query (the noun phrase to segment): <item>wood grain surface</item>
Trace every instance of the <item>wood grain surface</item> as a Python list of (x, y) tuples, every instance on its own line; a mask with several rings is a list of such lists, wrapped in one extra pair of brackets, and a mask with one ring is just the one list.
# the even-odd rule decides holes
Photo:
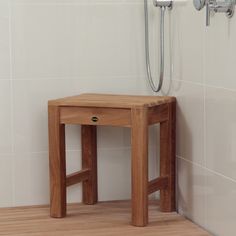
[[(137, 226), (146, 226), (148, 223), (148, 195), (160, 189), (160, 202), (161, 210), (165, 212), (175, 211), (175, 113), (176, 99), (172, 97), (148, 96), (115, 95), (103, 94), (82, 94), (82, 95), (70, 97), (49, 101), (49, 130), (51, 193), (51, 217), (64, 217), (66, 214), (66, 187), (82, 181), (83, 189), (83, 203), (88, 204), (93, 204), (97, 203), (98, 196), (97, 177), (97, 142), (96, 129), (98, 125), (109, 125), (131, 127), (132, 165), (132, 225)], [(65, 124), (78, 124), (82, 125), (81, 139), (82, 141), (82, 170), (65, 177)], [(160, 177), (154, 180), (148, 181), (148, 126), (160, 122)]]
[(146, 228), (134, 227), (130, 225), (130, 202), (106, 202), (93, 205), (74, 204), (68, 206), (68, 217), (60, 219), (50, 218), (49, 213), (49, 206), (12, 208), (6, 208), (0, 209), (0, 235), (9, 236), (123, 236), (211, 236), (207, 232), (192, 223), (176, 213), (160, 213), (158, 204), (155, 202), (150, 203), (149, 207), (150, 211), (149, 224)]
[[(60, 112), (60, 122), (66, 124), (76, 124), (97, 125), (108, 125), (113, 126), (130, 127), (131, 121), (130, 109), (125, 109), (117, 108), (119, 109), (109, 108), (102, 108), (88, 107), (90, 108), (84, 107), (61, 107)], [(97, 118), (94, 121), (93, 118)]]
[(132, 122), (131, 135), (132, 157), (132, 171), (131, 169), (132, 177), (132, 224), (135, 226), (146, 226), (148, 223), (148, 125), (147, 108), (137, 108), (132, 110)]
[(60, 124), (59, 117), (59, 107), (49, 106), (48, 111), (48, 115), (49, 137), (49, 156), (50, 178), (50, 195), (51, 209), (50, 213), (52, 217), (65, 217), (66, 213), (66, 168), (65, 145), (65, 125)]
[(83, 187), (83, 203), (88, 204), (93, 204), (97, 203), (98, 195), (97, 171), (97, 127), (95, 126), (86, 125), (82, 125), (81, 130), (81, 136), (82, 158), (82, 169), (88, 169), (90, 170), (90, 174), (88, 180), (84, 181), (82, 185)]
[(143, 105), (150, 107), (162, 104), (165, 104), (173, 101), (174, 97), (162, 96), (142, 96), (124, 95), (102, 94), (81, 94), (81, 95), (63, 98), (49, 101), (49, 105), (62, 106), (69, 106), (92, 107), (98, 107), (121, 108), (130, 108), (135, 106), (139, 107), (140, 106), (145, 106)]

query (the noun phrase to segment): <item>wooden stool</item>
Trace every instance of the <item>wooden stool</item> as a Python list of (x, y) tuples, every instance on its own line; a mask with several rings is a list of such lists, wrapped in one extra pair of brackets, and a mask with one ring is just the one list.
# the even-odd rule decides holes
[[(70, 186), (79, 182), (83, 181), (83, 203), (88, 204), (94, 204), (98, 201), (97, 178), (97, 151), (96, 126), (99, 125), (130, 127), (132, 131), (132, 224), (135, 226), (146, 226), (148, 222), (148, 195), (156, 191), (160, 190), (160, 207), (163, 212), (175, 211), (175, 111), (176, 101), (174, 97), (142, 96), (109, 95), (97, 94), (82, 94), (82, 95), (53, 100), (49, 101), (48, 105), (49, 119), (49, 148), (50, 170), (50, 189), (51, 193), (50, 210), (51, 217), (56, 217), (60, 218), (66, 216), (66, 187)], [(82, 170), (67, 176), (66, 171), (65, 144), (65, 124), (82, 124)], [(148, 182), (148, 125), (160, 123), (160, 177)]]

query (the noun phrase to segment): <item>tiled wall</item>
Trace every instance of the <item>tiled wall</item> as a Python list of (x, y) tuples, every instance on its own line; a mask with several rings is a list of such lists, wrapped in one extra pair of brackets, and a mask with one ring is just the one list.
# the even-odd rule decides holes
[[(0, 103), (1, 107), (0, 130), (0, 207), (9, 206), (44, 204), (49, 202), (47, 115), (47, 103), (49, 99), (79, 94), (85, 92), (136, 93), (139, 80), (143, 80), (145, 74), (143, 44), (143, 33), (140, 29), (142, 25), (143, 8), (141, 4), (137, 4), (133, 1), (71, 0), (0, 0)], [(103, 127), (98, 129), (98, 140), (99, 200), (124, 199), (130, 198), (130, 133), (129, 129)], [(80, 127), (70, 125), (67, 129), (67, 168), (69, 173), (80, 169)], [(156, 129), (152, 129), (150, 141), (150, 168), (152, 177), (157, 175), (156, 147), (157, 139), (155, 133)], [(81, 198), (81, 186), (77, 185), (68, 189), (69, 202), (79, 202)]]
[[(143, 0), (0, 0), (0, 102), (1, 106), (0, 127), (0, 207), (49, 203), (48, 183), (47, 104), (48, 99), (84, 92), (99, 92), (141, 94), (152, 94), (145, 79)], [(192, 5), (192, 1), (175, 3), (174, 11), (166, 16), (167, 25), (166, 50), (166, 80), (163, 92), (176, 96), (178, 100), (177, 118), (178, 200), (179, 211), (214, 234), (222, 236), (233, 236), (236, 231), (235, 221), (236, 217), (235, 201), (236, 197), (236, 150), (235, 146), (236, 134), (236, 82), (234, 82), (235, 61), (236, 17), (229, 21), (223, 14), (213, 16), (210, 28), (205, 28), (205, 11), (197, 12)], [(130, 198), (130, 133), (128, 129), (112, 128), (99, 128), (99, 200)], [(79, 127), (69, 126), (67, 130), (68, 172), (80, 169), (80, 148)], [(159, 55), (158, 50), (158, 11), (150, 5), (150, 12), (152, 60), (155, 74), (158, 70)], [(157, 174), (154, 167), (158, 165), (155, 156), (157, 152), (156, 128), (150, 128), (150, 168), (152, 177)], [(81, 186), (74, 186), (68, 190), (69, 201), (81, 201)]]
[[(217, 14), (211, 18), (211, 25), (207, 28), (205, 24), (205, 9), (199, 12), (195, 10), (191, 0), (177, 5), (172, 13), (171, 23), (172, 77), (171, 94), (177, 96), (178, 102), (177, 126), (178, 188), (178, 203), (179, 211), (211, 232), (215, 235), (224, 236), (234, 236), (236, 231), (236, 208), (235, 204), (236, 196), (236, 72), (235, 68), (236, 54), (235, 42), (236, 38), (236, 16), (230, 20), (226, 18), (224, 14)], [(169, 88), (167, 83), (165, 90)]]

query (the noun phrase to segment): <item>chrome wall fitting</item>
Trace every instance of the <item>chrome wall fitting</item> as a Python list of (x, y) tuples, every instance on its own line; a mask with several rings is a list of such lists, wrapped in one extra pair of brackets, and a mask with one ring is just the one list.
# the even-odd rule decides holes
[(193, 0), (194, 5), (197, 10), (201, 10), (205, 5), (206, 7), (206, 25), (209, 26), (210, 24), (210, 18), (211, 12), (218, 13), (226, 13), (226, 16), (230, 18), (234, 15), (234, 11), (236, 3), (236, 0)]
[(155, 7), (169, 7), (167, 8), (172, 9), (173, 3), (173, 1), (163, 0), (153, 0), (153, 3)]

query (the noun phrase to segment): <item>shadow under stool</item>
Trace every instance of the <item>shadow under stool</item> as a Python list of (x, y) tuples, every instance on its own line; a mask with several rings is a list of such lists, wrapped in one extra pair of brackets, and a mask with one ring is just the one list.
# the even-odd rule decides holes
[[(160, 209), (164, 212), (175, 211), (175, 123), (176, 101), (175, 97), (114, 95), (104, 94), (81, 94), (81, 95), (48, 101), (49, 131), (49, 148), (50, 170), (50, 213), (51, 217), (61, 218), (66, 216), (66, 187), (82, 182), (83, 192), (83, 204), (95, 204), (98, 200), (97, 175), (97, 139), (96, 130), (97, 126), (112, 126), (131, 127), (132, 165), (131, 171), (132, 181), (132, 225), (137, 226), (146, 226), (148, 223), (148, 195), (159, 190), (160, 190)], [(82, 159), (82, 170), (66, 176), (65, 134), (65, 124), (76, 124), (81, 125)], [(150, 181), (148, 179), (148, 125), (160, 123), (160, 177)]]

